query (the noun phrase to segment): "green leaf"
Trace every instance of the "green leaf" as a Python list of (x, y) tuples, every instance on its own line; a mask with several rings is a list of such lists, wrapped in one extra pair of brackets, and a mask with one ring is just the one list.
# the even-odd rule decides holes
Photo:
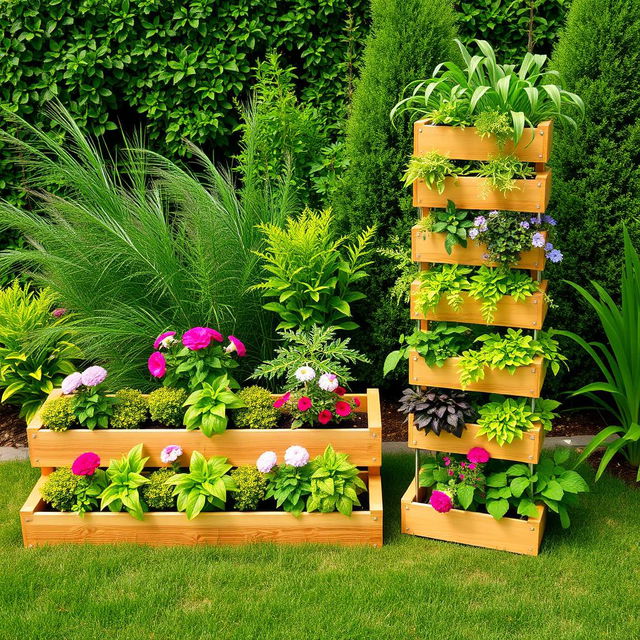
[(487, 502), (486, 507), (488, 512), (494, 519), (499, 520), (508, 512), (509, 508), (509, 504), (508, 500), (504, 499), (500, 499), (493, 501)]
[(467, 510), (472, 503), (475, 491), (474, 487), (470, 485), (461, 485), (457, 490), (456, 494), (459, 502), (463, 509)]

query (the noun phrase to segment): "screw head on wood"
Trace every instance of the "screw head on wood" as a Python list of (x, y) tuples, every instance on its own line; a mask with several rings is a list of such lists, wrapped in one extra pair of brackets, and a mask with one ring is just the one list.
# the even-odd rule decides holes
[(373, 518), (373, 521), (377, 521), (378, 519), (377, 515), (376, 517), (375, 515)]
[(530, 531), (535, 531), (535, 527), (530, 527)]

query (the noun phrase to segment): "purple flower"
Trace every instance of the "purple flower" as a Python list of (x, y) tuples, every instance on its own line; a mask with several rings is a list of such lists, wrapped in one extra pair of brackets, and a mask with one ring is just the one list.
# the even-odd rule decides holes
[(549, 242), (547, 242), (544, 247), (545, 251), (545, 252), (549, 252), (553, 250), (553, 244)]
[(489, 213), (489, 217), (497, 217), (499, 214), (500, 213), (496, 210), (494, 210)]
[(479, 227), (486, 225), (486, 218), (483, 216), (477, 216), (474, 220), (474, 226)]
[(294, 467), (303, 467), (309, 462), (310, 456), (308, 451), (303, 446), (293, 445), (286, 450), (284, 456), (285, 463)]
[(554, 218), (549, 215), (545, 214), (544, 216), (543, 214), (543, 221), (551, 226), (556, 226), (557, 222)]
[(521, 227), (525, 229), (529, 229), (530, 225), (529, 222), (525, 221), (522, 221), (520, 224)]
[(563, 255), (559, 250), (555, 249), (553, 249), (546, 254), (546, 257), (553, 263), (558, 263), (562, 261), (563, 259)]
[(488, 261), (490, 259), (490, 255), (488, 253), (484, 253), (482, 256), (482, 258), (484, 261)]
[(534, 233), (531, 239), (532, 246), (540, 248), (544, 246), (545, 245), (545, 241), (544, 236), (541, 232), (538, 232)]
[(268, 473), (276, 466), (277, 462), (277, 454), (272, 451), (266, 451), (260, 455), (256, 463), (257, 470), (263, 473)]
[(51, 313), (53, 317), (58, 318), (63, 316), (69, 311), (65, 308), (55, 308)]
[(540, 222), (536, 216), (532, 216), (530, 219), (530, 225), (537, 226), (539, 226)]
[(106, 379), (107, 375), (107, 370), (102, 367), (98, 366), (93, 366), (86, 369), (82, 374), (82, 383), (83, 385), (92, 387), (100, 384)]
[(160, 457), (162, 462), (166, 464), (175, 462), (183, 453), (182, 448), (178, 445), (167, 445), (161, 452)]
[(479, 230), (475, 228), (472, 228), (469, 232), (468, 234), (469, 238), (474, 239), (478, 236), (479, 232)]
[(82, 384), (82, 374), (78, 372), (75, 372), (65, 377), (61, 384), (62, 393), (66, 395), (70, 394), (77, 390)]

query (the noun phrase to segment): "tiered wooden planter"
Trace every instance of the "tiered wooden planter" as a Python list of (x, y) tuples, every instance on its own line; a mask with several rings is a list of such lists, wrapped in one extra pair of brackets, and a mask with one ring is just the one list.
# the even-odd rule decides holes
[[(535, 178), (516, 181), (516, 189), (506, 194), (487, 189), (484, 178), (463, 176), (446, 178), (443, 194), (428, 189), (422, 180), (415, 181), (413, 189), (413, 203), (427, 217), (430, 208), (445, 208), (449, 199), (460, 209), (518, 211), (539, 214), (545, 212), (551, 193), (551, 172), (545, 165), (551, 152), (552, 122), (544, 122), (534, 129), (526, 129), (518, 146), (509, 143), (501, 153), (514, 153), (521, 161), (535, 163)], [(453, 509), (447, 513), (438, 513), (428, 503), (428, 491), (419, 487), (416, 477), (402, 497), (402, 531), (408, 534), (530, 555), (538, 555), (547, 513), (543, 506), (538, 506), (538, 518), (523, 519), (506, 517), (498, 521), (488, 514)], [(468, 423), (460, 439), (446, 432), (439, 436), (417, 430), (411, 417), (409, 423), (408, 445), (413, 449), (465, 454), (473, 447), (483, 447), (495, 458), (533, 464), (538, 462), (544, 439), (544, 430), (540, 424), (523, 435), (523, 439), (501, 447), (496, 442), (477, 435), (480, 426)], [(493, 138), (480, 138), (472, 127), (464, 129), (431, 125), (425, 121), (417, 121), (414, 130), (414, 156), (436, 150), (454, 160), (489, 160), (501, 152)], [(469, 240), (466, 248), (455, 246), (450, 255), (444, 248), (445, 234), (426, 232), (417, 224), (412, 230), (412, 257), (426, 268), (427, 263), (463, 264), (473, 266), (485, 265), (486, 246)], [(484, 380), (468, 385), (467, 390), (472, 391), (539, 398), (547, 367), (539, 357), (531, 366), (517, 368), (513, 374), (505, 370), (485, 369)], [(537, 330), (542, 328), (548, 305), (546, 299), (547, 281), (543, 281), (538, 292), (521, 303), (505, 296), (499, 303), (491, 325)], [(411, 318), (419, 321), (421, 330), (428, 330), (428, 321), (444, 321), (486, 325), (481, 313), (481, 303), (464, 293), (459, 311), (452, 310), (444, 297), (433, 310), (424, 315), (416, 307), (416, 295), (420, 286), (417, 280), (411, 287)], [(412, 385), (460, 389), (458, 358), (448, 358), (442, 367), (429, 367), (417, 352), (409, 353), (409, 378)], [(527, 269), (537, 275), (545, 266), (545, 254), (541, 247), (522, 253), (514, 268)]]
[[(42, 475), (21, 511), (24, 546), (60, 543), (102, 543), (133, 542), (154, 545), (237, 544), (267, 541), (291, 543), (314, 542), (347, 545), (365, 544), (377, 547), (382, 546), (382, 494), (380, 477), (381, 455), (381, 415), (378, 389), (369, 389), (366, 394), (348, 394), (348, 398), (357, 397), (360, 401), (358, 412), (367, 414), (367, 426), (362, 428), (286, 429), (261, 430), (231, 429), (208, 438), (198, 431), (170, 428), (119, 430), (111, 429), (97, 430), (75, 429), (60, 433), (43, 428), (40, 412), (27, 428), (32, 466), (42, 468)], [(149, 456), (148, 467), (164, 466), (159, 457), (161, 450), (171, 443), (182, 446), (184, 462), (195, 449), (205, 456), (223, 455), (235, 466), (253, 464), (262, 452), (273, 449), (281, 461), (286, 449), (293, 444), (305, 446), (312, 457), (322, 453), (329, 443), (336, 451), (349, 454), (352, 463), (363, 469), (362, 474), (369, 491), (363, 497), (368, 503), (368, 509), (355, 511), (350, 518), (339, 514), (304, 513), (299, 519), (286, 512), (235, 512), (203, 513), (190, 522), (184, 513), (159, 512), (146, 514), (141, 522), (124, 513), (90, 513), (81, 518), (75, 514), (48, 511), (39, 493), (45, 477), (57, 466), (69, 466), (78, 455), (86, 451), (97, 453), (106, 467), (110, 459), (119, 457), (139, 443), (143, 443), (143, 455)], [(61, 393), (55, 389), (48, 402)]]

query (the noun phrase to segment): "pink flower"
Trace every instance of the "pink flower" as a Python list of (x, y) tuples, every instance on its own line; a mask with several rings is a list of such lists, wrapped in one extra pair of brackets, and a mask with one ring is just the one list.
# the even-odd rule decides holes
[(466, 466), (466, 463), (465, 462), (461, 462), (461, 465), (459, 465), (463, 468), (467, 467)]
[(102, 367), (98, 366), (91, 366), (86, 369), (82, 374), (82, 384), (86, 386), (96, 386), (102, 383), (106, 379), (107, 375), (107, 370)]
[(82, 374), (78, 372), (75, 372), (70, 374), (64, 378), (61, 384), (62, 393), (66, 395), (70, 394), (77, 390), (82, 384)]
[(100, 465), (100, 459), (98, 455), (92, 452), (85, 452), (75, 459), (71, 467), (72, 473), (76, 475), (86, 476), (94, 474), (96, 470)]
[(474, 470), (476, 468), (476, 464), (474, 463), (470, 463), (469, 462), (468, 467), (470, 470)]
[(443, 456), (444, 466), (448, 466), (452, 463), (451, 462), (450, 458), (445, 456), (444, 458)]
[(294, 467), (303, 467), (309, 462), (310, 456), (306, 448), (297, 445), (293, 445), (286, 450), (284, 456), (285, 463)]
[(361, 402), (359, 398), (355, 397), (354, 399), (353, 397), (353, 401), (355, 405), (355, 406), (359, 408), (361, 406)]
[(185, 332), (182, 337), (182, 342), (184, 346), (193, 351), (203, 349), (208, 347), (213, 339), (218, 342), (222, 342), (223, 338), (220, 333), (212, 329), (205, 327), (195, 327)]
[(452, 470), (448, 470), (448, 474), (449, 476), (453, 476), (454, 475), (454, 471)]
[(166, 464), (175, 462), (183, 453), (182, 448), (178, 445), (167, 445), (161, 452), (160, 457), (162, 462)]
[(275, 400), (273, 404), (274, 408), (280, 408), (290, 400), (291, 394), (290, 392), (287, 392), (279, 398)]
[(332, 420), (333, 416), (331, 412), (331, 411), (325, 409), (318, 414), (318, 421), (322, 424), (327, 424)]
[(165, 375), (166, 371), (166, 360), (163, 354), (159, 351), (155, 351), (149, 356), (148, 363), (148, 369), (152, 376), (157, 378), (161, 378)]
[(347, 402), (343, 401), (338, 401), (335, 406), (335, 410), (336, 414), (342, 417), (348, 416), (352, 411), (351, 405)]
[(277, 463), (277, 454), (272, 451), (267, 451), (262, 453), (257, 460), (256, 465), (257, 469), (262, 473), (269, 473)]
[(154, 342), (153, 348), (157, 350), (162, 346), (166, 348), (170, 345), (172, 341), (171, 339), (176, 335), (176, 331), (169, 331), (161, 333)]
[(490, 455), (488, 451), (483, 448), (479, 447), (475, 447), (470, 449), (467, 455), (468, 460), (473, 463), (485, 463), (489, 461)]
[(465, 477), (465, 475), (463, 474), (459, 474), (459, 479), (463, 480)]
[(451, 510), (453, 505), (451, 498), (447, 493), (438, 490), (432, 492), (429, 500), (429, 504), (438, 512), (445, 513)]
[(346, 391), (345, 387), (339, 386), (335, 388), (334, 393), (335, 393), (339, 396), (341, 396), (345, 395)]
[(224, 350), (228, 353), (231, 353), (235, 351), (240, 358), (246, 356), (247, 351), (245, 346), (241, 340), (232, 335), (227, 336), (231, 344)]
[(65, 308), (55, 308), (51, 313), (52, 317), (58, 318), (63, 316), (69, 311)]
[(311, 408), (312, 404), (312, 400), (308, 397), (304, 396), (301, 396), (298, 401), (297, 406), (297, 407), (299, 411), (306, 411)]

